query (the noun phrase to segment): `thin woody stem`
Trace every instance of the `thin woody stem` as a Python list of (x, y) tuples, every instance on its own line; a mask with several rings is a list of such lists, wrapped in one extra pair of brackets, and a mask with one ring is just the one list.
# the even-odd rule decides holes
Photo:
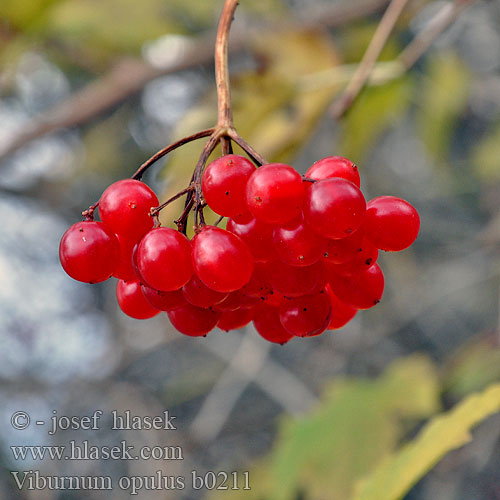
[(145, 172), (152, 164), (172, 151), (183, 145), (193, 141), (201, 138), (210, 136), (214, 132), (215, 128), (210, 128), (196, 133), (189, 136), (183, 138), (173, 143), (159, 151), (150, 158), (143, 163), (132, 176), (132, 179), (140, 180)]
[(260, 166), (269, 163), (252, 147), (232, 128), (228, 133), (229, 137), (237, 144), (251, 157), (254, 162)]
[(230, 29), (235, 10), (238, 4), (238, 0), (226, 0), (223, 9), (219, 22), (215, 45), (215, 71), (217, 92), (218, 104), (218, 119), (217, 126), (223, 128), (232, 128), (233, 124), (229, 81), (228, 58), (228, 41)]
[(343, 93), (333, 104), (331, 108), (331, 113), (334, 119), (340, 118), (351, 106), (365, 85), (377, 60), (389, 37), (400, 15), (408, 0), (392, 0), (377, 28), (363, 57), (352, 78)]

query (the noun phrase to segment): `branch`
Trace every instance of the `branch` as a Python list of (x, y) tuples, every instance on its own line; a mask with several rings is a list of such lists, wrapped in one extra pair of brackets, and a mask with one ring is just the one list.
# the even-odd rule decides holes
[(441, 33), (451, 24), (452, 24), (464, 9), (477, 2), (477, 0), (456, 0), (453, 2), (448, 3), (442, 7), (428, 25), (408, 45), (401, 53), (397, 59), (401, 63), (405, 70), (411, 69), (422, 56)]
[[(142, 90), (147, 83), (161, 76), (211, 63), (213, 59), (212, 49), (215, 35), (211, 33), (193, 41), (171, 61), (159, 68), (139, 59), (126, 59), (121, 61), (106, 74), (92, 82), (82, 89), (73, 93), (69, 98), (42, 113), (36, 117), (0, 149), (0, 161), (31, 141), (62, 129), (81, 125), (109, 110)], [(339, 4), (318, 10), (311, 15), (310, 12), (297, 15), (298, 22), (281, 22), (277, 25), (267, 25), (264, 29), (275, 32), (296, 28), (312, 30), (324, 27), (337, 27), (374, 13), (387, 4), (387, 0), (362, 0), (355, 2), (345, 0)], [(263, 29), (256, 31), (240, 31), (233, 34), (231, 42), (230, 53), (240, 52), (262, 33)]]
[[(394, 61), (388, 62), (379, 68), (374, 64), (393, 27), (388, 22), (384, 31), (386, 35), (385, 40), (380, 28), (391, 8), (398, 0), (393, 0), (379, 26), (358, 68), (354, 73), (344, 92), (331, 108), (331, 112), (334, 119), (338, 119), (352, 106), (363, 87), (375, 75), (373, 70), (380, 69), (380, 79), (385, 81), (396, 78), (413, 67), (435, 40), (449, 25), (453, 23), (463, 10), (478, 0), (456, 0), (443, 6), (425, 28), (407, 46)], [(373, 42), (379, 33), (380, 40)], [(381, 49), (376, 53), (377, 46)], [(378, 77), (373, 80), (378, 81)], [(376, 46), (371, 50), (372, 46)]]
[(349, 108), (355, 100), (365, 85), (372, 71), (375, 64), (408, 0), (392, 0), (378, 26), (365, 53), (352, 78), (343, 93), (333, 104), (330, 111), (333, 117), (336, 119), (340, 118)]

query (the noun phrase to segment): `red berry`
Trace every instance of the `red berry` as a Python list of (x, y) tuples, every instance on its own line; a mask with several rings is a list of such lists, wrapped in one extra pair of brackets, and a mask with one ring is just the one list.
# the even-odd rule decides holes
[(221, 313), (207, 309), (200, 308), (189, 304), (184, 305), (167, 312), (169, 318), (173, 326), (180, 332), (186, 335), (195, 337), (198, 336), (203, 336), (210, 332), (216, 325), (220, 317)]
[(328, 241), (324, 255), (326, 261), (333, 264), (343, 264), (355, 258), (358, 253), (362, 251), (362, 243), (364, 234), (361, 228), (353, 234), (341, 239), (333, 240), (328, 240)]
[(265, 339), (271, 342), (277, 343), (282, 345), (289, 341), (294, 336), (283, 327), (280, 320), (279, 312), (279, 308), (270, 306), (266, 304), (262, 304), (256, 308), (253, 323), (258, 333)]
[(316, 263), (310, 266), (304, 267), (290, 266), (277, 260), (271, 267), (270, 278), (270, 283), (273, 290), (282, 294), (288, 297), (296, 297), (312, 293), (320, 290), (325, 286), (327, 279), (325, 275), (325, 271), (321, 262)]
[(130, 240), (126, 238), (116, 235), (120, 246), (120, 255), (118, 261), (117, 266), (113, 274), (114, 277), (127, 281), (131, 281), (137, 279), (136, 275), (133, 268), (132, 259), (133, 250), (137, 242), (134, 240)]
[(335, 239), (341, 239), (355, 232), (360, 226), (363, 221), (366, 205), (364, 197), (360, 190), (351, 182), (341, 178), (331, 178), (314, 183), (306, 192), (304, 204), (304, 216), (307, 223), (319, 234), (325, 237)]
[(347, 262), (342, 264), (332, 264), (325, 260), (325, 265), (329, 266), (330, 271), (341, 275), (351, 275), (358, 274), (365, 271), (373, 265), (377, 260), (379, 251), (367, 238), (363, 238), (358, 251), (355, 257)]
[(213, 161), (207, 166), (202, 178), (202, 187), (203, 195), (209, 207), (218, 214), (224, 216), (232, 216), (246, 211), (245, 196), (246, 183), (256, 168), (249, 160), (242, 156), (232, 154), (228, 154)]
[(133, 281), (129, 281), (119, 280), (117, 283), (116, 292), (118, 303), (122, 311), (129, 316), (136, 319), (148, 319), (158, 314), (160, 310), (154, 307), (146, 299), (142, 291), (140, 283), (137, 280)]
[(194, 237), (192, 241), (192, 256), (195, 273), (205, 285), (214, 290), (221, 292), (229, 292), (239, 289), (249, 281), (253, 271), (253, 258), (247, 246), (240, 237), (215, 226), (205, 226)]
[(191, 261), (191, 248), (189, 240), (183, 234), (170, 228), (160, 227), (151, 230), (140, 241), (137, 251), (137, 266), (147, 285), (160, 291), (171, 291), (179, 289), (188, 282), (193, 273)]
[(124, 179), (111, 184), (103, 193), (99, 202), (99, 212), (101, 220), (115, 233), (130, 239), (138, 239), (153, 227), (153, 220), (149, 213), (151, 208), (159, 205), (158, 199), (154, 192), (143, 182), (131, 179)]
[(416, 240), (420, 226), (420, 218), (415, 208), (405, 200), (391, 196), (381, 196), (370, 201), (367, 205), (367, 209), (365, 217), (364, 229), (367, 236), (377, 248), (388, 251), (399, 251), (407, 248)]
[(287, 264), (294, 266), (308, 266), (315, 263), (324, 255), (327, 244), (327, 240), (319, 236), (305, 224), (302, 215), (281, 226), (275, 227), (273, 234), (274, 247), (280, 259)]
[(260, 263), (256, 263), (251, 277), (249, 282), (241, 288), (241, 293), (247, 296), (260, 298), (262, 299), (271, 293), (271, 287), (269, 283), (269, 266), (265, 264)]
[(284, 328), (293, 335), (301, 337), (307, 337), (316, 336), (324, 332), (329, 325), (332, 307), (328, 293), (323, 289), (322, 291), (313, 295), (308, 295), (291, 299), (282, 303), (279, 310), (279, 314), (280, 320)]
[(198, 307), (207, 308), (222, 301), (227, 297), (227, 293), (218, 292), (209, 288), (194, 274), (189, 281), (182, 287), (182, 293), (187, 302)]
[(261, 298), (262, 303), (271, 306), (278, 307), (285, 301), (290, 299), (285, 296), (285, 295), (281, 293), (271, 289), (270, 293), (263, 298)]
[(332, 307), (332, 312), (329, 323), (328, 328), (330, 330), (338, 329), (346, 325), (357, 313), (358, 309), (341, 301), (332, 291), (330, 285), (327, 285), (326, 289), (327, 289)]
[(212, 309), (223, 312), (230, 312), (235, 311), (241, 309), (247, 309), (252, 308), (261, 302), (261, 299), (255, 297), (251, 297), (244, 295), (239, 291), (234, 291), (229, 294), (224, 300), (219, 303), (214, 305)]
[(217, 324), (217, 327), (224, 331), (228, 331), (238, 329), (243, 327), (247, 325), (253, 319), (254, 315), (254, 308), (249, 308), (247, 309), (240, 309), (233, 311), (227, 312), (223, 312)]
[(346, 158), (339, 156), (331, 156), (322, 159), (314, 163), (306, 172), (305, 177), (318, 180), (322, 180), (327, 178), (340, 177), (352, 182), (359, 188), (360, 186), (360, 178), (357, 166), (351, 161)]
[(372, 307), (379, 303), (382, 297), (384, 288), (384, 276), (378, 264), (373, 264), (368, 270), (353, 276), (344, 276), (333, 274), (330, 275), (330, 285), (335, 295), (343, 302), (359, 309), (367, 309)]
[(246, 204), (251, 213), (260, 220), (267, 223), (284, 223), (296, 217), (300, 212), (302, 207), (304, 191), (301, 175), (291, 167), (284, 164), (276, 163), (265, 165), (257, 169), (249, 179), (246, 188)]
[(160, 310), (167, 311), (171, 310), (186, 304), (186, 301), (181, 291), (177, 290), (167, 292), (156, 290), (145, 285), (142, 285), (142, 291), (146, 299), (151, 305)]
[(252, 254), (256, 262), (269, 262), (277, 258), (273, 243), (273, 226), (265, 223), (249, 215), (245, 217), (240, 217), (236, 219), (230, 218), (227, 223), (227, 230), (232, 233), (238, 236), (246, 243)]
[(115, 270), (119, 261), (120, 247), (116, 237), (103, 223), (95, 221), (82, 221), (71, 226), (64, 234), (61, 239), (59, 249), (59, 257), (63, 268), (67, 274), (76, 280), (88, 283), (96, 283), (101, 282), (109, 278)]

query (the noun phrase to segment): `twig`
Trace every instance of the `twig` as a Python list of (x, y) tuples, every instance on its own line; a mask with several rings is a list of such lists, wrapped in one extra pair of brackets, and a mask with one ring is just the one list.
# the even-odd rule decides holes
[(215, 128), (211, 128), (196, 133), (190, 136), (181, 139), (166, 147), (159, 151), (154, 155), (143, 163), (132, 176), (132, 179), (140, 180), (145, 171), (155, 162), (172, 151), (183, 145), (193, 141), (197, 139), (209, 136), (214, 132)]
[(477, 2), (477, 0), (457, 0), (447, 4), (440, 9), (436, 15), (423, 31), (416, 36), (401, 53), (397, 59), (401, 63), (405, 70), (409, 70), (422, 56), (439, 35), (451, 24), (452, 24), (463, 10), (469, 6)]
[(408, 0), (391, 0), (391, 1), (375, 32), (365, 53), (353, 76), (342, 95), (333, 103), (330, 112), (335, 119), (340, 118), (349, 108), (355, 100), (365, 85), (375, 64)]
[(250, 157), (256, 164), (260, 166), (269, 163), (252, 147), (233, 129), (229, 131), (229, 137), (243, 149)]
[[(443, 6), (424, 30), (413, 39), (394, 61), (386, 63), (381, 63), (381, 80), (385, 81), (396, 78), (412, 68), (423, 55), (439, 35), (454, 21), (465, 8), (477, 2), (477, 0), (456, 0)], [(382, 24), (382, 20), (358, 68), (353, 75), (346, 89), (339, 99), (331, 106), (331, 114), (336, 119), (340, 118), (353, 104), (363, 87), (371, 78), (377, 66), (375, 64), (378, 54), (374, 57), (368, 57), (368, 53)], [(386, 13), (388, 14), (393, 4), (391, 3)], [(387, 36), (391, 33), (389, 29)]]

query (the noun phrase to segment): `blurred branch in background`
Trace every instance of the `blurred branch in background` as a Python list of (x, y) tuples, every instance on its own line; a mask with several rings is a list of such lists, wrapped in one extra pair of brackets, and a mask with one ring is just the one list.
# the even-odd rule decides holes
[[(0, 149), (0, 161), (31, 141), (58, 130), (83, 124), (112, 108), (140, 91), (149, 82), (158, 77), (184, 70), (200, 65), (212, 64), (215, 33), (211, 33), (190, 41), (187, 37), (184, 42), (161, 66), (155, 66), (143, 60), (131, 58), (119, 61), (108, 73), (84, 87), (62, 102), (41, 113), (36, 117)], [(273, 32), (288, 29), (293, 26), (302, 30), (312, 30), (327, 27), (331, 28), (341, 26), (376, 12), (386, 4), (388, 0), (364, 0), (356, 3), (345, 2), (306, 13), (295, 22), (283, 23), (254, 30), (239, 30), (232, 34), (229, 49), (231, 54), (237, 53), (250, 45), (252, 41), (265, 29)]]
[[(360, 63), (343, 93), (331, 106), (330, 113), (334, 119), (339, 119), (351, 106), (363, 88), (373, 75), (376, 61), (389, 37), (399, 16), (407, 2), (406, 0), (393, 0), (386, 11)], [(383, 71), (377, 71), (377, 77), (385, 81), (396, 78), (412, 68), (434, 41), (458, 16), (464, 9), (478, 0), (455, 0), (444, 5), (431, 20), (428, 24), (401, 53), (393, 62), (384, 63)]]

